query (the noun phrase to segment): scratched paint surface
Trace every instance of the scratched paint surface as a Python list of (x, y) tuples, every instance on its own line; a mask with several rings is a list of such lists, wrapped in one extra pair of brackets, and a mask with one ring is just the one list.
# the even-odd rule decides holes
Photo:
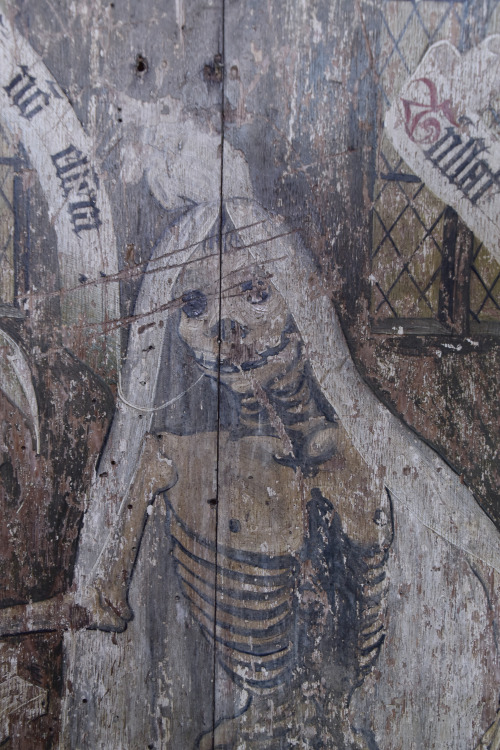
[(465, 56), (499, 29), (497, 3), (421, 2), (198, 2), (86, 2), (65, 6), (1, 2), (1, 242), (0, 357), (1, 463), (0, 743), (7, 748), (340, 748), (493, 748), (500, 741), (498, 635), (500, 556), (498, 478), (498, 368), (496, 272), (485, 240), (453, 201), (448, 207), (394, 150), (384, 129), (385, 114), (432, 44), (444, 39)]

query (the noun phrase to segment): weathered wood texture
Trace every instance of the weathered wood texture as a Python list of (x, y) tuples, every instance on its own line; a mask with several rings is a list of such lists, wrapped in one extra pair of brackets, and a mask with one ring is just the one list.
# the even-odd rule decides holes
[[(253, 0), (83, 1), (79, 4), (2, 0), (0, 22), (0, 256), (1, 570), (0, 651), (0, 744), (11, 750), (109, 748), (274, 750), (291, 747), (371, 750), (496, 748), (500, 742), (498, 637), (500, 550), (498, 359), (500, 355), (500, 269), (494, 248), (473, 233), (471, 215), (402, 159), (387, 115), (432, 44), (445, 39), (461, 61), (500, 28), (499, 3), (319, 0), (303, 3)], [(460, 120), (455, 84), (438, 100), (415, 103), (454, 122), (465, 142), (472, 118)], [(497, 90), (492, 82), (483, 113), (496, 159)], [(483, 79), (476, 63), (463, 67), (464, 91)]]

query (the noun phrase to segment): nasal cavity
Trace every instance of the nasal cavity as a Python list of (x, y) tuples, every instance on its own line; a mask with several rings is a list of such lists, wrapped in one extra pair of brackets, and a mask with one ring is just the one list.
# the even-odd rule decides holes
[[(240, 340), (245, 338), (248, 332), (247, 328), (238, 322), (230, 318), (223, 318), (220, 322), (220, 335), (221, 341)], [(219, 337), (219, 323), (215, 323), (210, 330), (210, 335), (213, 337)]]

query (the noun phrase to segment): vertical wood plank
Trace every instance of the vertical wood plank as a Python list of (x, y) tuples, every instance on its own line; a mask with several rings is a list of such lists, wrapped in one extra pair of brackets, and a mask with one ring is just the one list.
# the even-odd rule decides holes
[[(411, 630), (411, 607), (421, 614), (440, 590), (448, 602), (459, 568), (476, 612), (481, 611), (483, 593), (461, 552), (443, 547), (415, 525), (425, 492), (415, 486), (410, 503), (416, 516), (394, 505), (398, 538), (391, 549), (390, 525), (371, 527), (374, 518), (390, 517), (391, 481), (385, 506), (370, 445), (372, 438), (381, 448), (385, 440), (371, 419), (366, 398), (343, 400), (342, 390), (353, 383), (343, 370), (325, 403), (314, 396), (317, 375), (324, 386), (335, 359), (336, 324), (312, 313), (321, 284), (333, 298), (344, 322), (357, 320), (351, 329), (359, 347), (366, 324), (361, 307), (368, 277), (371, 233), (368, 209), (373, 195), (381, 16), (372, 6), (314, 3), (302, 8), (291, 4), (271, 8), (254, 2), (227, 6), (225, 154), (237, 146), (246, 155), (252, 180), (252, 194), (237, 202), (228, 184), (224, 187), (230, 242), (222, 254), (222, 276), (234, 277), (221, 310), (227, 365), (220, 377), (224, 387), (240, 393), (239, 430), (228, 440), (221, 430), (221, 493), (219, 507), (220, 578), (218, 591), (220, 634), (246, 624), (246, 656), (242, 644), (217, 644), (221, 672), (216, 693), (221, 718), (214, 741), (246, 747), (273, 747), (280, 742), (325, 742), (327, 746), (380, 747), (433, 743), (426, 721), (433, 712), (427, 699), (417, 700), (409, 683), (419, 673), (432, 694), (434, 682), (427, 669), (439, 636), (433, 627), (412, 653), (410, 672), (405, 672), (407, 635), (415, 646), (419, 638)], [(318, 283), (305, 273), (284, 285), (279, 256), (309, 253), (315, 258)], [(274, 564), (289, 575), (279, 602), (255, 583), (258, 572)], [(254, 561), (254, 584), (243, 593), (233, 590), (228, 560)], [(450, 638), (474, 650), (479, 634), (468, 618), (458, 618)], [(449, 677), (444, 707), (460, 684), (452, 650), (443, 650), (440, 667)], [(359, 578), (340, 577), (340, 568), (328, 569), (338, 553), (351, 566), (345, 546), (356, 551)], [(369, 598), (377, 570), (379, 613), (364, 630), (364, 597)], [(293, 365), (286, 345), (280, 353), (275, 334), (281, 328), (292, 341), (307, 341)], [(439, 742), (457, 742), (465, 726), (444, 721), (435, 732)], [(265, 658), (255, 652), (257, 621), (268, 637), (269, 651)], [(413, 710), (399, 714), (395, 683), (402, 684)], [(292, 329), (284, 327), (281, 308), (270, 303), (270, 290), (292, 313)], [(390, 4), (384, 10), (395, 17), (413, 12), (409, 3)], [(497, 668), (496, 649), (489, 640), (483, 644), (494, 673)], [(330, 343), (324, 366), (312, 340)], [(283, 641), (280, 653), (271, 628), (281, 619)], [(356, 599), (356, 614), (350, 613), (342, 583)], [(245, 493), (250, 507), (261, 507), (257, 519), (243, 512)], [(387, 728), (395, 709), (400, 725), (388, 737)], [(309, 364), (308, 355), (313, 357), (312, 373), (300, 380), (298, 372)], [(411, 592), (407, 609), (397, 603), (406, 586)], [(264, 339), (268, 342), (264, 366), (256, 355)], [(316, 466), (309, 453), (319, 443), (325, 452), (316, 454)], [(308, 250), (298, 250), (294, 234), (304, 240)], [(288, 222), (272, 217), (267, 210), (286, 214)], [(390, 575), (390, 588), (384, 589), (384, 565)], [(230, 365), (248, 368), (245, 374), (230, 371)], [(359, 442), (356, 424), (368, 430)], [(254, 18), (266, 18), (265, 27), (255, 25)], [(260, 320), (249, 310), (260, 305)], [(449, 621), (446, 606), (438, 621)], [(423, 582), (419, 593), (413, 588), (415, 579)], [(373, 696), (383, 695), (387, 711)], [(261, 472), (249, 469), (254, 459)], [(287, 632), (286, 617), (295, 621)]]
[[(48, 304), (31, 321), (37, 337), (64, 334), (64, 343), (104, 375), (113, 388), (115, 400), (111, 410), (111, 395), (104, 386), (106, 402), (83, 364), (72, 365), (75, 380), (93, 403), (91, 414), (106, 403), (105, 421), (87, 435), (93, 450), (86, 465), (85, 519), (74, 573), (75, 546), (84, 503), (73, 514), (75, 529), (65, 533), (68, 555), (67, 577), (54, 592), (67, 591), (72, 575), (83, 606), (87, 606), (88, 584), (97, 594), (101, 629), (66, 634), (62, 746), (146, 746), (152, 742), (194, 745), (197, 735), (212, 728), (212, 644), (200, 632), (198, 613), (183, 585), (178, 556), (180, 530), (174, 531), (175, 508), (193, 533), (214, 549), (215, 538), (211, 500), (215, 494), (217, 407), (217, 389), (207, 377), (201, 380), (191, 352), (178, 333), (184, 290), (171, 281), (183, 269), (197, 268), (198, 257), (206, 254), (217, 264), (221, 97), (219, 80), (210, 74), (220, 49), (222, 4), (175, 3), (161, 10), (152, 3), (98, 3), (80, 8), (75, 15), (66, 7), (56, 14), (45, 1), (32, 10), (19, 3), (18, 24), (27, 48), (40, 52), (55, 78), (54, 98), (73, 108), (92, 141), (93, 168), (112, 206), (113, 220), (103, 216), (106, 231), (114, 229), (117, 241), (104, 243), (116, 261), (116, 268), (79, 269), (76, 278), (66, 276), (60, 258), (34, 254), (35, 241), (44, 249), (44, 239), (26, 240), (28, 234), (19, 232), (32, 275), (26, 278), (23, 256), (15, 256), (27, 294), (43, 289), (51, 303), (61, 298), (70, 314), (65, 317)], [(82, 292), (94, 290), (121, 298), (121, 309), (108, 312), (109, 327), (95, 326), (91, 305), (72, 319)], [(140, 555), (136, 560), (128, 604), (119, 595), (120, 566), (134, 560), (140, 539), (141, 513), (135, 507), (142, 503), (142, 516), (151, 511)], [(112, 338), (121, 331), (122, 356), (117, 372), (92, 355), (109, 331)], [(56, 371), (44, 369), (45, 393), (36, 382), (37, 399), (45, 409), (56, 394)], [(67, 423), (67, 417), (41, 413), (42, 444)], [(147, 507), (166, 476), (165, 460), (177, 478), (174, 494)], [(144, 446), (145, 433), (165, 434), (155, 463)], [(29, 518), (43, 511), (40, 498), (19, 498)], [(92, 481), (89, 474), (111, 418), (110, 430)], [(55, 607), (47, 605), (36, 618), (50, 628)], [(17, 330), (25, 351), (39, 344), (22, 329)], [(28, 748), (29, 726), (23, 736), (16, 725), (14, 744)], [(50, 235), (53, 247), (71, 254), (72, 245)], [(11, 580), (15, 597), (6, 604), (25, 600), (18, 580)], [(51, 497), (50, 524), (61, 511), (57, 495)], [(65, 481), (54, 461), (48, 465), (56, 483)], [(44, 224), (32, 222), (28, 229), (37, 239)], [(133, 610), (135, 617), (122, 636), (110, 632), (124, 628)], [(42, 273), (52, 272), (56, 281), (50, 289)], [(127, 536), (125, 556), (118, 535), (121, 529)], [(37, 584), (35, 599), (51, 596)], [(208, 204), (206, 211), (188, 211), (196, 203)], [(55, 659), (53, 685), (61, 679)], [(80, 260), (70, 256), (71, 274)], [(25, 215), (17, 208), (17, 227)], [(201, 471), (192, 476), (192, 461)], [(42, 42), (39, 29), (48, 29)], [(12, 66), (24, 60), (10, 59)]]
[[(162, 206), (163, 229), (159, 230), (140, 287), (135, 283), (138, 273), (128, 273), (131, 284), (123, 299), (133, 321), (126, 339), (115, 418), (101, 459), (82, 538), (77, 569), (81, 587), (93, 572), (97, 553), (106, 543), (107, 528), (112, 528), (120, 508), (143, 501), (146, 524), (127, 599), (134, 616), (120, 636), (88, 631), (65, 639), (70, 659), (67, 676), (73, 682), (65, 710), (65, 742), (70, 745), (105, 746), (109, 739), (122, 746), (194, 746), (198, 736), (213, 727), (213, 644), (209, 633), (214, 609), (212, 575), (215, 540), (215, 518), (212, 501), (216, 494), (217, 446), (217, 386), (199, 370), (194, 352), (182, 331), (183, 321), (198, 320), (197, 293), (207, 275), (210, 281), (209, 304), (218, 304), (218, 244), (221, 100), (219, 83), (210, 73), (220, 48), (222, 3), (203, 6), (181, 3), (161, 11), (153, 6), (116, 9), (115, 28), (135, 14), (143, 35), (138, 46), (138, 28), (126, 32), (125, 47), (134, 45), (148, 63), (129, 59), (138, 69), (124, 76), (122, 101), (118, 96), (122, 121), (140, 138), (135, 149), (129, 136), (115, 173), (124, 194), (131, 193), (131, 169), (136, 189), (132, 196), (137, 214), (150, 211), (149, 204), (140, 208), (144, 183)], [(166, 485), (158, 470), (163, 456), (172, 470), (167, 492), (148, 508), (152, 496), (134, 497), (126, 487), (134, 470), (157, 492)], [(132, 248), (122, 261), (134, 271), (147, 256), (142, 234), (131, 225)], [(161, 436), (146, 463), (140, 458), (147, 432)], [(108, 597), (105, 565), (98, 585)], [(114, 607), (128, 621), (130, 614), (122, 602)], [(120, 67), (119, 49), (112, 47)], [(101, 687), (96, 695), (93, 688), (97, 681)]]

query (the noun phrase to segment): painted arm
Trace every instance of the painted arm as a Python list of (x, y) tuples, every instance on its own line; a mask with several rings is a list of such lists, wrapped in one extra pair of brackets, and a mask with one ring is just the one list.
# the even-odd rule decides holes
[(71, 592), (43, 601), (9, 607), (0, 610), (0, 636), (39, 631), (89, 628), (118, 632), (123, 631), (133, 615), (127, 600), (128, 592), (146, 523), (157, 495), (173, 486), (177, 480), (177, 472), (173, 462), (164, 455), (161, 436), (147, 434), (144, 439), (136, 470), (128, 490), (121, 503), (116, 522), (109, 534), (84, 592)]
[(177, 481), (177, 471), (172, 461), (163, 454), (162, 435), (146, 434), (144, 440), (136, 471), (128, 491), (121, 504), (116, 524), (111, 530), (95, 568), (95, 574), (91, 577), (88, 591), (90, 596), (92, 621), (90, 627), (120, 632), (125, 629), (126, 623), (134, 617), (127, 600), (129, 588), (147, 520), (152, 511), (152, 506), (157, 495), (173, 487)]

